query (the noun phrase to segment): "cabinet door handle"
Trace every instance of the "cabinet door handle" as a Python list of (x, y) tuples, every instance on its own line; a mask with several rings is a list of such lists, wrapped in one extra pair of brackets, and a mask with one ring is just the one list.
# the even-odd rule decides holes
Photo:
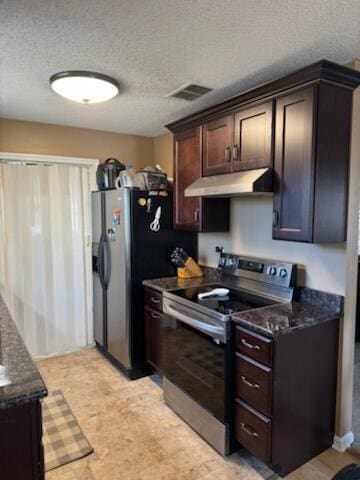
[(245, 347), (246, 347), (253, 350), (259, 350), (261, 349), (259, 345), (254, 345), (248, 342), (244, 339), (242, 337), (241, 342)]
[(225, 163), (230, 163), (231, 159), (231, 150), (229, 146), (228, 145), (225, 149)]
[(159, 299), (154, 298), (156, 297), (151, 297), (151, 302), (155, 304), (158, 304), (162, 301)]
[(198, 223), (199, 221), (199, 208), (196, 208), (194, 211), (194, 219), (195, 223)]
[(259, 434), (253, 429), (247, 425), (242, 422), (241, 421), (240, 425), (243, 431), (244, 431), (249, 435), (253, 437), (259, 437)]
[(151, 314), (152, 318), (157, 319), (161, 318), (159, 317), (161, 316), (153, 312), (151, 312)]
[(273, 210), (273, 227), (277, 227), (279, 224), (279, 214), (277, 210)]
[(235, 160), (235, 162), (239, 160), (239, 150), (238, 145), (234, 145), (232, 151), (232, 158), (234, 162)]
[(260, 388), (260, 385), (256, 383), (250, 382), (245, 376), (241, 376), (241, 378), (242, 382), (251, 388), (258, 389)]

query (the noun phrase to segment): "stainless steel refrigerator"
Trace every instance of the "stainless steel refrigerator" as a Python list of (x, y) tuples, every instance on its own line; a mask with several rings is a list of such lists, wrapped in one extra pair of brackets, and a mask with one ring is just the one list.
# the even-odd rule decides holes
[(177, 246), (181, 246), (192, 256), (197, 258), (197, 235), (190, 232), (180, 232), (172, 230), (172, 193), (152, 191), (142, 191), (125, 188), (115, 190), (92, 192), (92, 224), (93, 242), (92, 246), (93, 270), (93, 292), (94, 334), (96, 345), (110, 360), (126, 372), (130, 378), (138, 378), (148, 373), (145, 358), (144, 323), (143, 318), (143, 290), (142, 283), (144, 279), (176, 275), (176, 270), (170, 262), (171, 251)]

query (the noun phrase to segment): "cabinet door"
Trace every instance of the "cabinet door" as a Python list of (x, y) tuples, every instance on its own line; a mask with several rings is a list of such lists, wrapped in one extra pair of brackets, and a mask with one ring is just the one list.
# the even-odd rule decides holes
[(162, 351), (161, 330), (162, 314), (145, 307), (144, 312), (145, 329), (146, 345), (146, 358), (151, 367), (158, 373), (161, 373), (162, 369)]
[(273, 102), (270, 101), (263, 104), (237, 112), (235, 115), (235, 132), (234, 145), (232, 151), (233, 167), (234, 171), (268, 167), (272, 166), (273, 108)]
[(274, 167), (275, 171), (274, 196), (273, 238), (278, 239), (298, 241), (312, 241), (313, 217), (313, 191), (314, 179), (313, 128), (314, 108), (314, 88), (312, 87), (278, 98), (276, 105), (276, 128)]
[(231, 115), (205, 123), (203, 127), (203, 176), (207, 176), (219, 174), (230, 173), (231, 171), (231, 158), (232, 136), (232, 129), (233, 117)]
[(200, 198), (192, 197), (185, 197), (184, 190), (192, 183), (196, 180), (201, 177), (201, 127), (195, 127), (180, 133), (175, 136), (174, 155), (174, 228), (181, 230), (200, 231), (200, 226), (201, 202)]

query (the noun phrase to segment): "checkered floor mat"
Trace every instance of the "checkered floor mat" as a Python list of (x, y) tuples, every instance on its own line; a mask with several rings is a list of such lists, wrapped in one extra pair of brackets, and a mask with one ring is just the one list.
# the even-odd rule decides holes
[(45, 469), (48, 471), (88, 455), (93, 452), (93, 449), (83, 433), (60, 389), (49, 393), (48, 397), (43, 400), (43, 439), (45, 459)]

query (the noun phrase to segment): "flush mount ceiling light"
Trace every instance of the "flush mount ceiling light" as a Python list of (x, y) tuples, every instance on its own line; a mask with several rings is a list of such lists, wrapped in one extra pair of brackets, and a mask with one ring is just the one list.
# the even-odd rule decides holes
[(49, 80), (51, 87), (56, 93), (64, 97), (73, 101), (86, 104), (102, 102), (110, 99), (116, 96), (119, 92), (119, 83), (109, 76), (99, 73), (87, 71), (65, 71), (52, 75)]

